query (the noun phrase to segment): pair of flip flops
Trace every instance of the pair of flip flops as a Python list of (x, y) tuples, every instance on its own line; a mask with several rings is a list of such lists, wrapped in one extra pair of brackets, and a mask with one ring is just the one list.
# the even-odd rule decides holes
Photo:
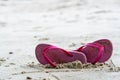
[(57, 64), (70, 62), (78, 60), (82, 62), (81, 63), (85, 64), (86, 63), (90, 63), (94, 64), (98, 62), (100, 62), (101, 63), (106, 61), (111, 57), (113, 49), (111, 41), (107, 39), (100, 39), (102, 40), (98, 40), (91, 43), (85, 44), (87, 45), (82, 46), (76, 50), (70, 51), (65, 50), (61, 48), (48, 44), (41, 44), (37, 45), (36, 49), (35, 50), (36, 57), (41, 64), (46, 65), (44, 64), (49, 64), (54, 67), (58, 66), (57, 65)]

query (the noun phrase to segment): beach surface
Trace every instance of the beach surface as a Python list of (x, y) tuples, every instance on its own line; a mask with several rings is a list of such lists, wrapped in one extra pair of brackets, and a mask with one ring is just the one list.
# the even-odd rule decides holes
[[(114, 80), (120, 80), (120, 24), (120, 0), (0, 0), (0, 80)], [(78, 69), (72, 68), (73, 69), (65, 68), (57, 69), (49, 68), (45, 68), (41, 65), (40, 65), (35, 56), (35, 48), (38, 44), (42, 43), (46, 43), (55, 45), (64, 49), (70, 50), (74, 50), (87, 43), (89, 43), (100, 39), (108, 39), (112, 41), (113, 45), (113, 53), (111, 59), (108, 61), (102, 66), (94, 67), (96, 66), (81, 69), (77, 68)]]

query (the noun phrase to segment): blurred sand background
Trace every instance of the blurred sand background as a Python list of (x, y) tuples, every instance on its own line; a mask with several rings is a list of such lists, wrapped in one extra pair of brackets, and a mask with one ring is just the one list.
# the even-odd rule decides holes
[[(118, 0), (0, 0), (0, 80), (27, 80), (25, 79), (32, 80), (114, 80), (120, 80), (120, 73), (119, 71), (115, 71), (99, 70), (99, 68), (94, 69), (85, 69), (81, 70), (73, 69), (75, 70), (67, 69), (67, 71), (63, 69), (54, 69), (50, 70), (52, 72), (46, 72), (47, 70), (49, 71), (49, 69), (45, 69), (41, 67), (38, 66), (38, 62), (35, 57), (35, 48), (37, 44), (42, 43), (46, 43), (53, 44), (60, 47), (65, 48), (63, 49), (73, 50), (77, 48), (86, 43), (94, 41), (99, 39), (104, 38), (110, 39), (113, 43), (114, 49), (111, 59), (114, 64), (115, 67), (120, 67), (120, 32), (120, 1)], [(29, 66), (34, 63), (34, 66)], [(27, 77), (31, 77), (32, 79), (27, 78)]]

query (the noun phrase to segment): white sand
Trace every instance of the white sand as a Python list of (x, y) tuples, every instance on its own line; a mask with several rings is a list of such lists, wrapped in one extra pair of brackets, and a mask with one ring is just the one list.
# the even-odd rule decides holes
[[(114, 65), (113, 67), (120, 67), (120, 33), (120, 1), (118, 0), (0, 0), (0, 80), (24, 80), (28, 77), (32, 78), (32, 80), (87, 80), (120, 80), (120, 71), (109, 71), (106, 69), (101, 71), (99, 67), (90, 69), (55, 69), (44, 69), (41, 65), (41, 68), (38, 64), (38, 61), (36, 60), (34, 50), (35, 50), (35, 46), (40, 43), (49, 43), (61, 47), (65, 49), (70, 49), (72, 50), (77, 48), (83, 44), (89, 42), (91, 42), (98, 39), (105, 38), (109, 39), (113, 42), (114, 50), (111, 59), (112, 60)], [(34, 62), (34, 66), (28, 66), (28, 64), (32, 64), (30, 63)], [(106, 66), (103, 67), (106, 68)]]

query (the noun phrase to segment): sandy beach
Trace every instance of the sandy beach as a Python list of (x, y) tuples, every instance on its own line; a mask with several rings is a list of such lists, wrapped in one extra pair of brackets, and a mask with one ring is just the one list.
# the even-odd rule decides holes
[[(101, 1), (95, 0), (0, 0), (0, 80), (114, 80), (120, 80), (120, 44), (120, 9), (120, 1), (118, 0), (99, 0)], [(92, 65), (88, 65), (87, 67), (77, 68), (62, 68), (58, 69), (48, 68), (44, 68), (43, 65), (39, 64), (35, 56), (35, 46), (41, 43), (46, 43), (55, 45), (67, 50), (74, 50), (87, 43), (92, 42), (99, 39), (103, 39), (105, 38), (111, 40), (113, 44), (113, 52), (112, 56), (109, 61), (103, 64), (94, 66)], [(88, 67), (91, 66), (93, 67)]]

